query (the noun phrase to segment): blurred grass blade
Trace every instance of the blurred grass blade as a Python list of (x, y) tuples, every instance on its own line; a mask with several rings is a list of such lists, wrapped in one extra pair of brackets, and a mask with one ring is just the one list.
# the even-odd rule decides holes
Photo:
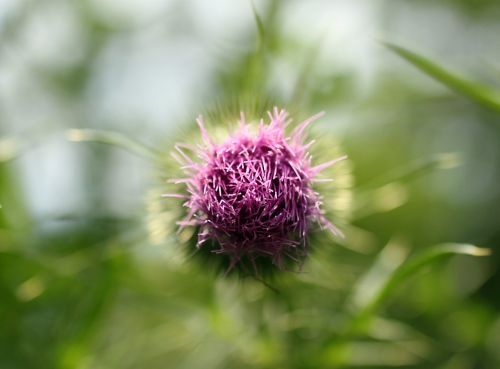
[[(37, 143), (31, 138), (20, 138), (12, 136), (4, 136), (0, 138), (0, 237), (0, 252), (4, 250), (8, 250), (12, 248), (11, 235), (5, 231), (8, 229), (27, 229), (32, 224), (23, 198), (20, 184), (13, 168), (9, 166), (10, 161), (17, 158), (33, 147)], [(19, 237), (15, 236), (16, 240)]]
[(398, 237), (393, 237), (383, 249), (379, 253), (371, 266), (363, 275), (352, 288), (351, 295), (348, 305), (359, 310), (371, 301), (389, 278), (406, 260), (410, 250), (408, 240), (400, 236)]
[(386, 47), (418, 68), (422, 71), (438, 81), (444, 84), (455, 91), (473, 100), (482, 105), (486, 106), (495, 110), (500, 111), (500, 92), (489, 87), (466, 79), (459, 75), (444, 68), (432, 61), (407, 49), (387, 42), (382, 42)]
[(455, 168), (461, 164), (461, 159), (459, 153), (441, 153), (430, 157), (416, 160), (411, 163), (387, 172), (360, 186), (355, 189), (356, 194), (353, 215), (353, 219), (359, 219), (374, 214), (386, 212), (393, 210), (405, 204), (409, 197), (408, 188), (405, 183), (435, 170), (445, 170)]
[(258, 32), (260, 45), (262, 45), (265, 41), (265, 28), (262, 19), (258, 13), (256, 7), (254, 3), (254, 1), (251, 1), (252, 10), (256, 24)]
[(358, 192), (354, 203), (352, 219), (358, 220), (371, 215), (392, 211), (406, 204), (410, 198), (409, 187), (400, 182), (392, 182), (369, 191)]
[(437, 261), (449, 256), (454, 255), (487, 256), (491, 254), (491, 249), (481, 248), (468, 244), (462, 244), (448, 243), (436, 246), (414, 257), (394, 270), (372, 295), (368, 301), (358, 308), (358, 312), (349, 328), (348, 332), (353, 333), (365, 327), (370, 319), (393, 292), (409, 277), (415, 274), (425, 267), (430, 265)]
[(449, 152), (451, 153), (442, 153), (433, 155), (427, 158), (418, 159), (410, 163), (385, 173), (362, 185), (357, 188), (357, 191), (361, 191), (367, 189), (371, 189), (389, 184), (395, 182), (400, 182), (404, 183), (435, 170), (446, 170), (455, 168), (461, 164), (461, 158), (459, 153)]
[(320, 53), (323, 41), (323, 38), (320, 38), (310, 46), (309, 50), (305, 53), (306, 57), (301, 68), (300, 68), (297, 80), (290, 101), (290, 105), (293, 106), (299, 105), (302, 101), (307, 90), (307, 84), (314, 69)]
[(462, 244), (449, 243), (438, 245), (413, 258), (394, 271), (394, 273), (392, 274), (367, 306), (367, 308), (371, 311), (379, 307), (382, 302), (404, 281), (410, 276), (416, 273), (424, 267), (433, 263), (445, 257), (459, 254), (473, 256), (487, 256), (491, 254), (491, 250), (485, 248), (481, 248), (468, 244)]
[(116, 146), (148, 159), (159, 160), (161, 157), (159, 152), (140, 143), (118, 132), (96, 130), (84, 129), (71, 129), (66, 132), (68, 140), (75, 142), (94, 142)]

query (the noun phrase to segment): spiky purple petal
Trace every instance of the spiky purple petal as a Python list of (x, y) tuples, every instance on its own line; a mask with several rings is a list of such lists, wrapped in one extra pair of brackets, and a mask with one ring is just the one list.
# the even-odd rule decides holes
[[(219, 248), (212, 251), (230, 256), (230, 269), (246, 256), (253, 265), (258, 257), (271, 258), (274, 264), (281, 266), (285, 258), (299, 259), (307, 253), (307, 237), (312, 224), (316, 223), (337, 235), (341, 232), (322, 214), (320, 196), (311, 188), (315, 177), (322, 170), (346, 158), (342, 157), (313, 167), (307, 150), (313, 143), (304, 144), (304, 131), (309, 124), (323, 115), (321, 112), (299, 124), (288, 138), (285, 134), (287, 112), (274, 108), (268, 125), (261, 119), (258, 134), (252, 135), (242, 113), (237, 132), (221, 144), (215, 144), (208, 134), (201, 115), (197, 120), (204, 143), (196, 152), (200, 162), (193, 161), (182, 149), (189, 149), (188, 145), (176, 145), (177, 157), (188, 178), (173, 179), (173, 183), (186, 183), (188, 193), (185, 205), (189, 210), (187, 217), (178, 223), (182, 227), (193, 225), (199, 226), (197, 247), (201, 247), (207, 240), (215, 240)], [(167, 194), (163, 196), (172, 197), (176, 194)]]

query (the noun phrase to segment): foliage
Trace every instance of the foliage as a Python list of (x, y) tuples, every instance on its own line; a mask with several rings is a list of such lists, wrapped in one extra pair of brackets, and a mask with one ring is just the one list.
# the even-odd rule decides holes
[[(368, 89), (359, 82), (359, 70), (342, 66), (342, 58), (354, 40), (339, 46), (332, 58), (324, 40), (315, 42), (284, 29), (295, 2), (273, 1), (247, 4), (248, 25), (234, 23), (221, 31), (231, 47), (205, 33), (220, 26), (216, 19), (205, 28), (195, 16), (207, 10), (197, 1), (175, 1), (148, 13), (144, 3), (134, 13), (132, 3), (113, 8), (112, 2), (21, 1), (0, 13), (0, 68), (8, 72), (0, 84), (1, 107), (0, 130), (0, 369), (50, 368), (73, 369), (108, 368), (403, 368), (488, 369), (500, 366), (499, 228), (498, 221), (500, 166), (499, 89), (472, 82), (483, 72), (476, 66), (477, 77), (465, 78), (406, 48), (386, 42), (388, 49), (458, 94), (435, 86), (405, 64), (392, 64), (387, 48), (380, 48), (383, 60)], [(285, 106), (293, 116), (304, 118), (325, 109), (326, 117), (310, 130), (318, 140), (313, 157), (335, 157), (348, 153), (349, 162), (335, 174), (335, 182), (322, 184), (331, 218), (345, 233), (343, 240), (317, 231), (311, 235), (312, 252), (301, 271), (277, 273), (272, 279), (221, 277), (181, 246), (193, 239), (193, 229), (174, 234), (181, 207), (160, 199), (166, 180), (176, 173), (169, 155), (176, 141), (196, 143), (194, 118), (201, 112), (215, 132), (223, 132), (242, 110), (258, 116), (275, 105)], [(168, 74), (170, 91), (159, 67), (151, 77), (147, 65), (140, 65), (138, 86), (126, 86), (134, 64), (148, 53), (163, 61), (160, 48), (179, 45), (166, 53), (170, 61), (184, 52), (193, 59), (180, 59), (182, 73)], [(162, 103), (154, 105), (143, 86), (158, 87), (171, 111), (179, 104), (185, 113), (161, 115), (158, 126), (150, 123), (154, 116), (136, 114), (120, 100), (125, 89), (135, 93), (129, 103), (143, 112), (162, 111)], [(498, 2), (482, 0), (481, 11), (450, 0), (442, 8), (465, 17), (478, 27), (488, 23), (486, 17), (499, 11)], [(73, 30), (66, 45), (51, 38), (42, 49), (31, 48), (53, 24), (35, 25), (49, 13)], [(383, 19), (397, 19), (410, 4), (386, 3)], [(182, 82), (193, 75), (197, 78), (188, 90), (189, 102), (182, 105)], [(421, 9), (443, 16), (432, 2), (422, 2)], [(223, 20), (237, 16), (240, 5), (233, 4)], [(202, 56), (215, 54), (212, 64), (195, 51), (209, 43)], [(305, 33), (314, 23), (294, 24)], [(200, 14), (210, 23), (212, 14)], [(457, 47), (468, 47), (457, 38)], [(206, 67), (206, 75), (195, 74)]]

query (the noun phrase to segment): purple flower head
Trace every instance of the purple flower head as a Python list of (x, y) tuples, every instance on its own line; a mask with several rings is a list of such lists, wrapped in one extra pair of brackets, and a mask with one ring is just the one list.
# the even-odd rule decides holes
[(251, 128), (245, 121), (243, 113), (239, 122), (239, 129), (223, 143), (215, 144), (206, 131), (201, 115), (197, 120), (205, 144), (195, 150), (199, 160), (193, 160), (184, 151), (189, 145), (177, 145), (178, 158), (187, 177), (172, 181), (186, 184), (188, 195), (165, 194), (164, 197), (183, 197), (188, 198), (184, 205), (189, 209), (186, 219), (177, 223), (181, 226), (199, 226), (197, 245), (198, 249), (206, 244), (217, 245), (212, 251), (217, 254), (226, 254), (229, 258), (229, 270), (243, 260), (248, 260), (255, 269), (256, 259), (265, 258), (280, 268), (287, 259), (300, 261), (307, 253), (307, 237), (312, 225), (317, 224), (339, 236), (340, 231), (326, 219), (321, 208), (321, 198), (313, 188), (313, 182), (322, 180), (315, 177), (324, 169), (346, 158), (344, 156), (313, 167), (308, 149), (315, 141), (304, 144), (304, 131), (309, 124), (324, 114), (318, 114), (302, 122), (287, 136), (284, 131), (288, 124), (286, 111), (275, 108), (269, 115), (270, 121), (267, 125), (261, 119), (257, 134), (251, 134)]

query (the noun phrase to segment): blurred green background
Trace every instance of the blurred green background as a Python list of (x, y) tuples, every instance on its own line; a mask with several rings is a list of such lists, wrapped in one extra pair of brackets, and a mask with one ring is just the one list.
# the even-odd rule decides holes
[[(500, 259), (500, 92), (500, 2), (496, 0), (423, 0), (295, 1), (161, 0), (1, 0), (0, 11), (0, 369), (57, 368), (93, 369), (116, 368), (401, 368), (486, 369), (500, 368)], [(313, 251), (301, 273), (283, 273), (270, 288), (255, 279), (219, 278), (201, 265), (180, 257), (174, 235), (156, 243), (148, 230), (155, 205), (147, 198), (159, 185), (158, 177), (169, 177), (152, 161), (106, 144), (69, 142), (67, 129), (94, 129), (114, 132), (147, 144), (168, 156), (172, 142), (193, 127), (195, 117), (213, 106), (241, 99), (279, 103), (300, 118), (325, 110), (317, 129), (335, 136), (350, 159), (354, 178), (352, 220), (342, 225), (347, 235), (345, 240), (313, 236)], [(469, 255), (443, 256), (449, 252), (434, 245), (447, 242), (491, 248), (492, 256), (479, 258)], [(445, 68), (440, 70), (397, 49), (390, 50), (379, 41), (392, 42), (429, 58)], [(453, 251), (477, 255), (477, 249), (451, 245)]]

